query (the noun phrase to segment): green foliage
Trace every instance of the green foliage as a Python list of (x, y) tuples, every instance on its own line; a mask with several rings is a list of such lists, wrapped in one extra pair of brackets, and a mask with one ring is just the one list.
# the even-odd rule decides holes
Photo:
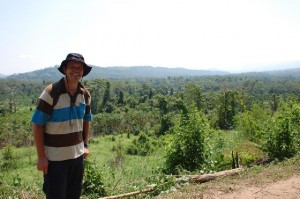
[(139, 135), (138, 139), (134, 139), (132, 142), (132, 143), (127, 149), (127, 154), (134, 155), (139, 155), (144, 156), (149, 155), (154, 151), (154, 147), (153, 140), (152, 142), (150, 137), (149, 137), (144, 133), (143, 133)]
[(114, 145), (112, 150), (114, 153), (112, 159), (110, 161), (110, 166), (115, 167), (122, 167), (123, 163), (125, 159), (125, 156), (124, 147), (120, 141), (118, 141), (117, 146)]
[(244, 152), (240, 154), (240, 164), (243, 165), (249, 166), (250, 165), (256, 161), (257, 161), (257, 157), (259, 157), (255, 154), (247, 153), (248, 152)]
[(2, 160), (0, 164), (0, 171), (2, 170), (6, 170), (15, 168), (16, 166), (16, 158), (14, 152), (14, 150), (12, 146), (8, 146), (3, 149)]
[(106, 82), (106, 86), (102, 102), (102, 107), (106, 107), (105, 106), (110, 99), (110, 86), (111, 88), (110, 82)]
[(195, 108), (186, 116), (182, 117), (181, 125), (175, 127), (174, 132), (174, 136), (172, 141), (169, 145), (167, 150), (166, 161), (166, 173), (177, 173), (179, 168), (190, 171), (194, 171), (200, 168), (204, 161), (204, 135), (207, 128), (207, 122), (201, 112), (198, 112)]
[(154, 126), (158, 125), (159, 117), (156, 113), (156, 110), (150, 112), (141, 110), (131, 110), (127, 112), (115, 113), (102, 113), (94, 115), (92, 125), (94, 131), (94, 135), (98, 135), (118, 133), (131, 133), (135, 135), (139, 134), (142, 131), (147, 131), (152, 130)]
[(223, 163), (224, 165), (224, 156), (223, 151), (226, 146), (225, 147), (224, 133), (220, 131), (213, 131), (209, 130), (205, 135), (204, 140), (205, 151), (204, 149), (204, 161), (201, 167), (201, 173), (211, 173), (215, 171), (218, 171), (225, 168), (220, 168)]
[(286, 102), (281, 102), (281, 106), (274, 116), (273, 120), (264, 141), (263, 149), (268, 153), (271, 158), (276, 158), (280, 160), (294, 156), (300, 148), (300, 136), (299, 125), (300, 117), (299, 119), (300, 111), (300, 107), (298, 103), (295, 103), (295, 100), (293, 98), (289, 98)]
[(237, 114), (234, 119), (235, 127), (240, 132), (249, 139), (249, 140), (259, 144), (261, 143), (265, 132), (266, 132), (271, 121), (271, 115), (268, 115), (266, 111), (260, 106), (258, 104), (254, 104), (252, 111), (246, 111), (242, 113)]
[(13, 186), (18, 187), (16, 186), (21, 186), (22, 180), (19, 174), (17, 174), (17, 175), (13, 177)]
[(156, 133), (159, 135), (164, 135), (167, 131), (171, 130), (170, 129), (174, 124), (172, 122), (169, 114), (164, 114), (166, 115), (162, 115), (161, 120), (161, 125), (159, 131)]
[[(178, 77), (139, 79), (106, 80), (102, 79), (85, 80), (84, 84), (92, 95), (91, 105), (93, 116), (91, 127), (92, 137), (90, 141), (95, 159), (94, 166), (105, 165), (100, 169), (103, 174), (102, 182), (106, 183), (107, 193), (111, 194), (122, 193), (141, 189), (152, 183), (159, 187), (159, 181), (166, 182), (166, 187), (157, 190), (171, 190), (172, 184), (162, 171), (153, 169), (158, 165), (170, 173), (176, 173), (181, 169), (188, 172), (193, 171), (208, 173), (230, 168), (231, 156), (232, 151), (239, 153), (241, 165), (248, 165), (266, 155), (261, 152), (261, 147), (273, 158), (283, 158), (293, 156), (300, 148), (300, 96), (299, 79), (292, 74), (279, 76), (254, 73), (220, 76)], [(25, 184), (33, 184), (24, 178), (23, 171), (29, 164), (31, 169), (28, 173), (32, 174), (35, 153), (28, 155), (19, 155), (11, 152), (19, 151), (17, 147), (32, 146), (33, 141), (30, 118), (39, 95), (43, 88), (50, 82), (40, 81), (0, 80), (0, 164), (1, 172), (9, 177), (9, 190), (20, 189), (26, 189)], [(155, 145), (165, 139), (167, 150), (163, 151), (161, 145)], [(30, 193), (40, 191), (40, 187), (35, 184)], [(25, 163), (13, 163), (22, 158), (27, 158)], [(20, 186), (14, 186), (12, 180), (15, 175), (16, 182)], [(9, 196), (18, 197), (18, 193), (9, 195), (1, 196), (5, 198)], [(8, 164), (19, 168), (6, 169)], [(9, 151), (5, 146), (14, 146), (13, 150)], [(106, 135), (103, 139), (97, 135)], [(15, 173), (19, 173), (20, 181)], [(209, 122), (211, 129), (207, 128)], [(27, 174), (27, 178), (33, 176)]]
[(280, 160), (294, 156), (296, 152), (296, 148), (295, 144), (294, 131), (291, 123), (291, 119), (288, 117), (282, 117), (277, 119), (277, 121), (273, 123), (275, 127), (268, 132), (268, 136), (266, 142), (264, 146), (264, 150), (268, 153), (270, 157), (274, 159), (276, 158)]
[(27, 146), (31, 145), (33, 141), (31, 129), (30, 119), (30, 115), (32, 112), (28, 109), (30, 108), (21, 108), (23, 109), (19, 109), (16, 113), (7, 113), (4, 117), (0, 116), (0, 148), (7, 145), (10, 145), (18, 147), (23, 146)]
[(225, 130), (229, 130), (233, 128), (234, 124), (234, 116), (237, 114), (239, 106), (237, 99), (237, 92), (231, 91), (226, 91), (221, 93), (220, 97), (219, 101), (220, 99), (218, 110), (218, 124), (219, 128)]
[(92, 128), (94, 129), (94, 133), (95, 135), (106, 134), (112, 134), (115, 132), (119, 132), (121, 127), (122, 116), (119, 114), (112, 114), (106, 113), (102, 113), (94, 116), (93, 119)]
[(84, 162), (84, 170), (83, 189), (83, 194), (85, 195), (89, 195), (90, 198), (98, 198), (106, 195), (106, 191), (104, 185), (102, 177), (102, 173), (101, 171), (94, 162), (91, 161), (86, 159)]
[(203, 99), (202, 92), (200, 88), (194, 84), (188, 84), (186, 87), (184, 94), (184, 98), (186, 102), (187, 105), (192, 105), (194, 104), (198, 110), (202, 110), (204, 108), (204, 104)]
[(161, 193), (166, 191), (171, 190), (175, 187), (175, 180), (174, 176), (170, 175), (167, 175), (163, 173), (163, 169), (159, 168), (157, 168), (153, 170), (151, 175), (147, 177), (146, 176), (146, 180), (151, 187), (155, 187), (155, 191), (149, 194), (152, 196), (155, 196), (160, 194)]

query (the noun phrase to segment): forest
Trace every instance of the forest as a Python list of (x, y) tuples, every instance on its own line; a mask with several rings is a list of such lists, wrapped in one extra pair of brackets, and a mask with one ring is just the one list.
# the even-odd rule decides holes
[[(257, 164), (283, 160), (297, 155), (300, 148), (300, 107), (299, 103), (300, 85), (299, 72), (297, 72), (227, 74), (221, 75), (186, 76), (171, 76), (164, 78), (136, 78), (120, 79), (96, 78), (83, 80), (83, 84), (90, 92), (92, 96), (92, 110), (93, 116), (90, 142), (92, 155), (85, 163), (86, 168), (83, 195), (89, 198), (94, 198), (137, 190), (152, 184), (158, 187), (153, 196), (174, 187), (174, 176), (195, 173), (211, 173), (237, 167), (249, 167)], [(0, 197), (12, 197), (21, 198), (24, 193), (38, 198), (42, 196), (40, 189), (41, 183), (41, 176), (35, 170), (35, 154), (30, 119), (41, 91), (52, 81), (46, 80), (9, 79), (0, 79)]]

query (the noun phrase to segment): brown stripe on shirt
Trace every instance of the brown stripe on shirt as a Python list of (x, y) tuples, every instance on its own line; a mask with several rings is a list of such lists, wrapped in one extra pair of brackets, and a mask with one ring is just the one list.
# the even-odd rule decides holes
[(44, 141), (46, 146), (53, 147), (66, 147), (76, 145), (82, 142), (83, 141), (82, 132), (83, 131), (77, 132), (66, 134), (56, 134), (56, 135), (44, 133)]
[(38, 102), (37, 109), (49, 115), (51, 115), (52, 111), (52, 105), (51, 105), (42, 99), (39, 99)]

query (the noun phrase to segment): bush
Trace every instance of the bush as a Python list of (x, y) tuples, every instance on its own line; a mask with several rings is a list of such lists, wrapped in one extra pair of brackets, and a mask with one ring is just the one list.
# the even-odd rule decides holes
[(167, 149), (166, 162), (166, 173), (178, 173), (177, 169), (180, 168), (184, 170), (193, 171), (199, 169), (204, 162), (204, 134), (206, 129), (207, 123), (203, 115), (194, 108), (188, 115), (184, 114), (182, 117), (182, 121), (180, 126), (174, 128), (174, 135), (173, 142), (171, 142), (169, 148)]
[(134, 155), (139, 155), (143, 156), (150, 155), (154, 150), (153, 144), (151, 142), (150, 138), (144, 133), (142, 133), (139, 137), (138, 139), (134, 139), (132, 143), (127, 149), (127, 154)]
[(85, 160), (84, 163), (84, 169), (83, 188), (83, 194), (87, 195), (91, 198), (96, 198), (101, 197), (106, 195), (106, 190), (105, 192), (104, 184), (102, 180), (102, 173), (97, 167), (95, 163), (88, 160)]
[(283, 117), (278, 119), (278, 120), (275, 125), (274, 123), (274, 128), (269, 131), (268, 137), (264, 145), (263, 149), (267, 152), (269, 156), (273, 159), (278, 158), (276, 159), (282, 160), (285, 158), (289, 158), (295, 155), (296, 154), (296, 150), (294, 138), (295, 138), (294, 133), (294, 131), (291, 123), (291, 119), (288, 117)]
[(260, 143), (263, 135), (267, 126), (271, 118), (263, 109), (256, 104), (255, 104), (252, 111), (246, 111), (235, 116), (235, 125), (237, 130), (239, 131), (251, 141), (255, 142), (256, 143)]
[(0, 166), (0, 170), (6, 170), (11, 169), (16, 167), (16, 160), (12, 146), (8, 146), (4, 148), (2, 162), (1, 160)]

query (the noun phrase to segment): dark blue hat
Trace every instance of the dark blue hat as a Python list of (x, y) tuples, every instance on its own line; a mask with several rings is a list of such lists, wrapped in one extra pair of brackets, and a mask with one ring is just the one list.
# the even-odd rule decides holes
[(84, 58), (81, 54), (75, 53), (69, 53), (66, 58), (67, 59), (63, 60), (59, 68), (58, 69), (61, 73), (65, 75), (64, 68), (70, 60), (71, 61), (77, 61), (82, 63), (83, 65), (83, 76), (85, 76), (91, 71), (92, 67), (89, 66), (85, 63)]

